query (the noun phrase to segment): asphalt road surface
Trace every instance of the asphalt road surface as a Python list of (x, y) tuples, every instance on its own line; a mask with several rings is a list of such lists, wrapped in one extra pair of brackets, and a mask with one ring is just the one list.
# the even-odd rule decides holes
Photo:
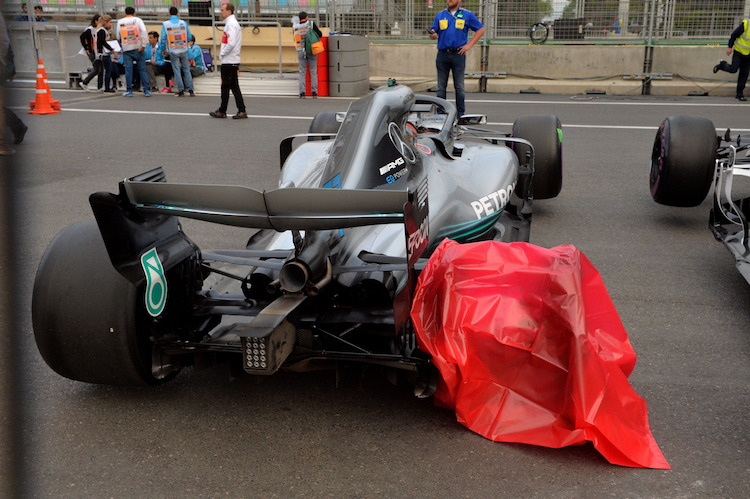
[[(709, 201), (696, 208), (668, 208), (652, 202), (648, 188), (648, 167), (655, 130), (667, 115), (684, 114), (708, 117), (717, 127), (750, 130), (748, 107), (728, 98), (697, 97), (469, 95), (468, 112), (486, 113), (493, 128), (507, 132), (516, 116), (553, 112), (562, 119), (564, 138), (564, 186), (559, 198), (536, 202), (530, 241), (545, 247), (571, 243), (581, 249), (600, 271), (639, 358), (630, 383), (647, 402), (652, 432), (673, 469), (665, 471), (624, 468), (608, 464), (591, 445), (560, 449), (493, 443), (457, 424), (454, 414), (387, 382), (377, 370), (308, 373), (282, 373), (260, 380), (248, 376), (230, 381), (225, 369), (186, 370), (173, 382), (157, 388), (118, 388), (89, 385), (61, 378), (45, 365), (34, 344), (30, 315), (31, 291), (36, 267), (47, 244), (65, 225), (91, 217), (87, 197), (96, 190), (115, 191), (119, 179), (162, 165), (171, 181), (239, 184), (259, 188), (275, 187), (279, 170), (278, 142), (285, 136), (306, 131), (312, 116), (321, 111), (345, 111), (350, 100), (246, 96), (250, 120), (214, 120), (206, 114), (218, 107), (218, 96), (175, 99), (166, 95), (132, 99), (73, 91), (52, 91), (64, 109), (59, 115), (35, 116), (20, 112), (30, 129), (15, 158), (15, 185), (4, 177), (4, 201), (13, 201), (18, 250), (6, 260), (5, 270), (16, 274), (13, 290), (15, 318), (3, 317), (5, 333), (18, 335), (17, 419), (16, 482), (29, 497), (374, 497), (749, 497), (750, 489), (750, 287), (735, 269), (732, 257), (707, 229)], [(247, 235), (240, 230), (186, 220), (186, 231), (202, 248), (242, 247)], [(31, 91), (20, 91), (18, 103), (32, 99)]]

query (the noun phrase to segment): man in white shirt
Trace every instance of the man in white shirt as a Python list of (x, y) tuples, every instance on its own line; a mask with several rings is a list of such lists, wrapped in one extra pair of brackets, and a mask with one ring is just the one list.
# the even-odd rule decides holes
[(230, 3), (221, 4), (221, 15), (225, 23), (220, 52), (221, 68), (221, 104), (218, 110), (210, 112), (209, 115), (215, 118), (226, 118), (230, 89), (234, 96), (238, 112), (232, 119), (247, 119), (246, 109), (239, 85), (238, 74), (242, 41), (242, 30), (234, 15), (234, 5)]
[(140, 80), (144, 90), (144, 94), (147, 98), (151, 96), (148, 86), (148, 75), (146, 69), (144, 50), (147, 44), (147, 31), (145, 25), (141, 19), (134, 16), (135, 10), (133, 6), (127, 6), (125, 9), (126, 16), (118, 21), (117, 26), (117, 36), (123, 51), (123, 64), (125, 68), (126, 82), (126, 92), (122, 95), (125, 97), (133, 97), (132, 89), (133, 87), (133, 65), (135, 61), (140, 77)]

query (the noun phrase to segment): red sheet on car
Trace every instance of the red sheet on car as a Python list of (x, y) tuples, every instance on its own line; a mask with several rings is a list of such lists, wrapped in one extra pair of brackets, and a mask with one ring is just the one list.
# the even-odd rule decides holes
[(548, 249), (524, 243), (483, 242), (464, 245), (446, 239), (435, 251), (419, 278), (411, 313), (420, 348), (431, 355), (443, 378), (435, 396), (437, 405), (455, 409), (458, 421), (477, 433), (495, 441), (524, 443), (556, 448), (590, 442), (610, 463), (625, 466), (670, 469), (649, 428), (645, 401), (634, 391), (627, 379), (635, 365), (636, 356), (599, 273), (580, 251), (569, 245)]

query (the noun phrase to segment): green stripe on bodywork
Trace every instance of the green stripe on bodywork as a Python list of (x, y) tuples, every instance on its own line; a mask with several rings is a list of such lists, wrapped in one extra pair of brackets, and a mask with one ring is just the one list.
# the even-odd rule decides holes
[(557, 128), (558, 138), (559, 138), (559, 142), (562, 143), (563, 139), (562, 134), (562, 130), (561, 128)]
[(502, 213), (502, 210), (490, 216), (481, 219), (446, 227), (439, 232), (432, 249), (433, 249), (446, 237), (452, 240), (459, 240), (464, 238), (475, 239), (483, 235), (493, 226)]

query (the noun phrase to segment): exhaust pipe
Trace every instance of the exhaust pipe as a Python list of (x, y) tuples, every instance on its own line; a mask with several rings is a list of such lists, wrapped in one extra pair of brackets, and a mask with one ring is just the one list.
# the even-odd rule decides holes
[[(327, 285), (326, 275), (330, 273), (330, 265), (328, 259), (329, 248), (327, 244), (313, 233), (309, 233), (305, 238), (305, 246), (296, 256), (285, 263), (279, 272), (278, 282), (281, 288), (290, 293), (297, 293), (308, 287), (309, 284), (322, 282)], [(321, 286), (316, 284), (315, 291), (319, 292)]]

